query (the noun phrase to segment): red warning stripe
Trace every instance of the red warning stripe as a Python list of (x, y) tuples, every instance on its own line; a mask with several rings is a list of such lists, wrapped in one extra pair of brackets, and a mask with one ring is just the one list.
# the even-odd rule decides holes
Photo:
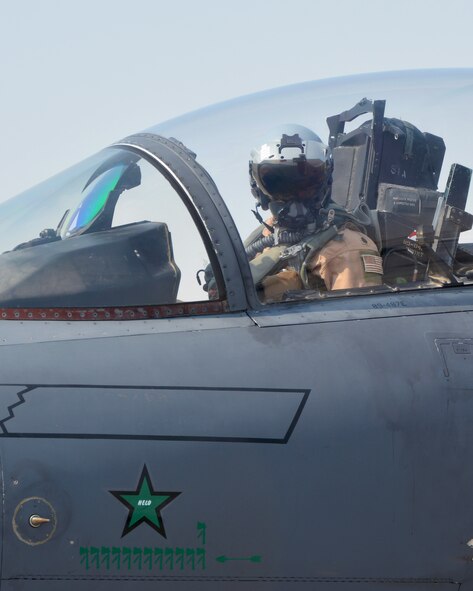
[(148, 306), (126, 307), (84, 308), (0, 308), (0, 320), (10, 320), (77, 321), (137, 320), (210, 315), (224, 313), (228, 311), (227, 301), (210, 301), (208, 302), (190, 302), (166, 305)]

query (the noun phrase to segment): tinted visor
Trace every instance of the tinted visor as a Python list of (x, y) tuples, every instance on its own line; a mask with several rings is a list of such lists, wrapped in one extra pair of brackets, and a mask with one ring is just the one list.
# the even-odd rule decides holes
[(265, 161), (259, 164), (253, 164), (253, 173), (259, 188), (273, 200), (287, 200), (295, 198), (311, 198), (315, 196), (325, 184), (326, 176), (326, 167), (325, 162), (318, 160), (281, 161)]

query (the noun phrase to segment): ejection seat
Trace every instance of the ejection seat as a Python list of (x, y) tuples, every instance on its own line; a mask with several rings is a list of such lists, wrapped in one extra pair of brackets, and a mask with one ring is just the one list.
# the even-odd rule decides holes
[[(411, 124), (401, 120), (384, 118), (385, 101), (364, 99), (351, 109), (327, 119), (330, 132), (329, 143), (333, 154), (334, 164), (332, 199), (350, 212), (363, 212), (365, 220), (369, 215), (370, 223), (366, 224), (367, 232), (376, 243), (383, 258), (384, 284), (395, 287), (425, 281), (456, 282), (455, 274), (459, 269), (456, 259), (459, 235), (472, 227), (473, 218), (465, 209), (472, 170), (458, 164), (452, 165), (445, 193), (438, 192), (438, 183), (445, 152), (445, 144), (441, 137), (422, 132)], [(373, 117), (351, 132), (345, 133), (345, 124), (366, 113), (371, 113)], [(462, 256), (473, 270), (473, 259), (467, 248)]]

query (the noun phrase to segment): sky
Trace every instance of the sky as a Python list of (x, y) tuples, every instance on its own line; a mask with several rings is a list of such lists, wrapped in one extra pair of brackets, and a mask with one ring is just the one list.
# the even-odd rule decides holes
[(473, 50), (473, 2), (466, 0), (435, 2), (431, 0), (333, 0), (329, 3), (318, 0), (273, 0), (269, 2), (208, 0), (176, 2), (157, 0), (81, 0), (75, 3), (70, 0), (0, 0), (0, 162), (0, 201), (18, 193), (122, 137), (178, 115), (217, 102), (266, 89), (309, 80), (367, 72), (440, 67), (472, 67)]

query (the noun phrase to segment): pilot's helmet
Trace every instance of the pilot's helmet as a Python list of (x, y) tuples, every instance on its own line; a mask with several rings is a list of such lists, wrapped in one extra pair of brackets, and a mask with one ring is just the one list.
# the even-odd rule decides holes
[(332, 167), (329, 149), (313, 131), (300, 125), (290, 124), (275, 129), (267, 135), (267, 141), (251, 151), (249, 172), (252, 192), (263, 209), (268, 209), (269, 203), (274, 201), (285, 202), (296, 200), (301, 201), (312, 200), (321, 205), (327, 195), (328, 183)]

